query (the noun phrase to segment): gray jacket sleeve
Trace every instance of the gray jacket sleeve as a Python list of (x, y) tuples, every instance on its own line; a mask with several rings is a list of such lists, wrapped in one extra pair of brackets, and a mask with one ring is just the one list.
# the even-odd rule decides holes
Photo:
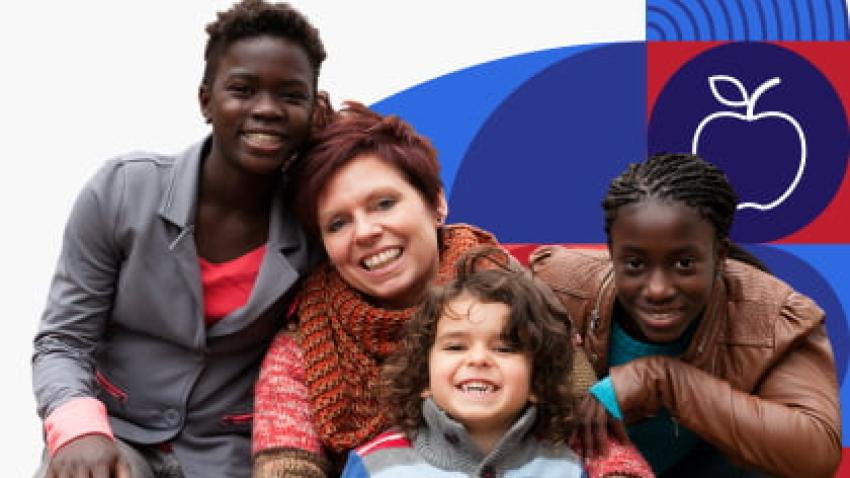
[(77, 197), (65, 229), (58, 263), (50, 288), (47, 302), (34, 343), (32, 362), (32, 374), (39, 415), (43, 418), (72, 397), (95, 397), (93, 357), (107, 327), (122, 256), (115, 240), (114, 231), (122, 201), (123, 177), (117, 163), (111, 161), (93, 177)]

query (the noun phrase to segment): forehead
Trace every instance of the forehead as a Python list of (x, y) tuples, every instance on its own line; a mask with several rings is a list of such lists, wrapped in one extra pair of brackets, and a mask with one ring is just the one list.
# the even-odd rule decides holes
[(610, 229), (610, 241), (613, 248), (626, 247), (663, 249), (668, 248), (701, 247), (711, 247), (715, 239), (715, 231), (713, 225), (701, 216), (696, 209), (678, 201), (671, 201), (655, 198), (650, 198), (621, 207)]
[(468, 294), (463, 294), (446, 303), (437, 326), (437, 336), (455, 333), (465, 333), (487, 335), (500, 335), (510, 313), (509, 305), (499, 302), (483, 302)]
[(217, 76), (222, 77), (232, 74), (246, 73), (261, 76), (281, 77), (285, 80), (297, 80), (312, 84), (313, 76), (313, 71), (305, 50), (298, 44), (285, 38), (267, 35), (262, 35), (239, 39), (229, 44), (223, 52), (218, 63)]
[(338, 207), (342, 204), (352, 201), (359, 201), (367, 198), (376, 193), (390, 190), (406, 194), (418, 194), (418, 190), (408, 182), (400, 170), (393, 165), (373, 154), (357, 155), (333, 173), (320, 192), (317, 200), (319, 212)]

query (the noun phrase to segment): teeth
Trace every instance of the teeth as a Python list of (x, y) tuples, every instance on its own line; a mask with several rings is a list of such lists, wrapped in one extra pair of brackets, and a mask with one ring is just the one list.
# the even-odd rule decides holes
[(380, 267), (390, 262), (398, 257), (401, 253), (401, 248), (392, 248), (369, 257), (363, 260), (363, 264), (367, 269), (372, 270)]
[(495, 391), (495, 387), (491, 384), (483, 382), (470, 382), (463, 384), (460, 388), (463, 392), (467, 392), (486, 393)]
[(274, 146), (280, 144), (281, 140), (279, 136), (274, 134), (260, 133), (246, 133), (245, 136), (248, 141), (258, 144), (266, 146)]
[(668, 320), (672, 319), (676, 317), (676, 315), (672, 313), (652, 313), (648, 316), (653, 320)]

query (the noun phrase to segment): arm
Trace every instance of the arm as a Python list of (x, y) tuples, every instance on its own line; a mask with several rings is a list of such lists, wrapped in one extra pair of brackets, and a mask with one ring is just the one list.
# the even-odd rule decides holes
[(102, 170), (78, 196), (65, 229), (62, 247), (55, 274), (49, 290), (47, 305), (34, 341), (34, 351), (32, 361), (33, 384), (40, 417), (45, 418), (72, 399), (95, 397), (93, 354), (105, 331), (117, 278), (119, 255), (112, 241), (112, 231), (102, 186), (107, 176)]
[(56, 271), (49, 291), (48, 302), (35, 338), (32, 362), (33, 383), (39, 414), (44, 420), (47, 447), (52, 457), (50, 471), (61, 477), (67, 467), (88, 466), (93, 470), (105, 467), (124, 467), (112, 437), (105, 408), (95, 397), (93, 354), (104, 333), (113, 296), (120, 258), (113, 241), (113, 228), (104, 186), (116, 177), (107, 174), (105, 167), (81, 192), (74, 205), (64, 233), (62, 247)]
[(611, 369), (611, 377), (627, 423), (650, 415), (661, 407), (667, 408), (678, 421), (718, 448), (724, 455), (741, 464), (781, 476), (831, 477), (837, 468), (841, 453), (838, 396), (831, 351), (824, 329), (820, 325), (786, 352), (784, 357), (769, 371), (754, 394), (735, 389), (727, 382), (674, 358), (656, 356), (643, 358)]
[(311, 411), (312, 407), (304, 379), (303, 358), (301, 351), (294, 339), (287, 330), (282, 330), (274, 339), (264, 359), (255, 389), (254, 423), (253, 428), (254, 478), (298, 477), (311, 478), (325, 478), (329, 465), (322, 453), (320, 440), (313, 426)]

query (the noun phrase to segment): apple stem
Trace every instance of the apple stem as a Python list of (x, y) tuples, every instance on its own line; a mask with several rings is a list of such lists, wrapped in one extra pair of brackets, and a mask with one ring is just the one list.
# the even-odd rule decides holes
[(752, 120), (754, 117), (754, 113), (756, 102), (765, 91), (781, 83), (781, 79), (777, 76), (766, 81), (757, 87), (753, 92), (747, 104), (746, 118)]

